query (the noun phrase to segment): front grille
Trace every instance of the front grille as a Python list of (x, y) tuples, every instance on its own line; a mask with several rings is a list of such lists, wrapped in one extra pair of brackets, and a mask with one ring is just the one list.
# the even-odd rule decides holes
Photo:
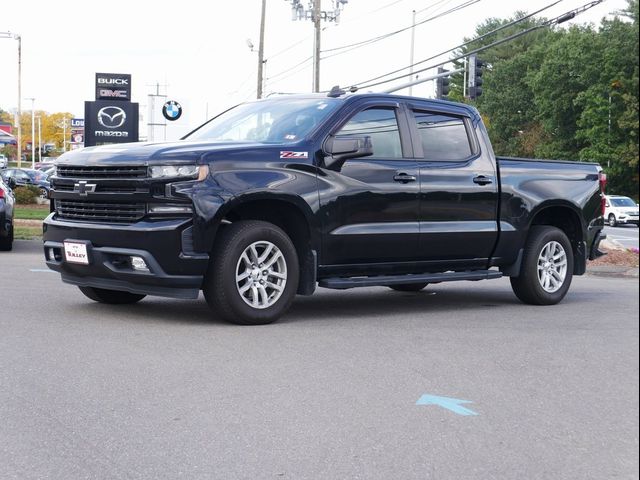
[[(120, 186), (101, 185), (97, 185), (95, 189), (95, 193), (123, 193), (127, 194), (132, 193), (149, 193), (149, 188), (138, 187)], [(74, 192), (75, 186), (72, 184), (62, 185), (55, 183), (54, 184), (55, 191), (62, 192)]]
[(86, 179), (115, 178), (125, 179), (136, 178), (144, 178), (148, 176), (148, 170), (146, 166), (74, 166), (58, 165), (56, 171), (56, 176), (60, 178)]
[(55, 199), (55, 205), (56, 211), (59, 218), (94, 222), (104, 222), (133, 223), (143, 218), (146, 212), (146, 207), (144, 203), (113, 203), (63, 200)]

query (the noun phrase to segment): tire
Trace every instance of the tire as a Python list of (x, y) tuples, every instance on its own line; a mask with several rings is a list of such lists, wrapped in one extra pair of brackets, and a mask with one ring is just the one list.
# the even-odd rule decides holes
[(613, 227), (617, 226), (615, 215), (613, 213), (608, 216), (608, 222), (609, 226)]
[(296, 294), (299, 278), (299, 264), (296, 250), (292, 242), (285, 232), (275, 225), (262, 221), (249, 220), (236, 222), (224, 228), (215, 245), (203, 289), (207, 303), (216, 315), (229, 322), (242, 325), (259, 325), (272, 323), (281, 317), (289, 308)]
[(14, 237), (13, 224), (12, 226), (11, 224), (9, 233), (7, 237), (0, 237), (0, 251), (11, 251)]
[(535, 305), (551, 305), (559, 303), (565, 296), (571, 284), (573, 273), (573, 252), (569, 240), (563, 231), (555, 227), (543, 226), (533, 226), (530, 231), (525, 246), (521, 269), (519, 276), (510, 278), (512, 288), (516, 296), (524, 303)]
[(49, 194), (47, 190), (46, 189), (41, 187), (40, 189), (39, 187), (40, 193), (40, 198), (47, 199), (49, 198)]
[(83, 294), (90, 299), (100, 303), (111, 304), (131, 304), (136, 303), (144, 298), (147, 295), (141, 294), (136, 294), (124, 291), (120, 291), (104, 289), (92, 287), (78, 287)]
[(429, 283), (411, 283), (409, 284), (390, 285), (389, 288), (396, 291), (403, 292), (416, 292), (420, 291), (426, 287)]

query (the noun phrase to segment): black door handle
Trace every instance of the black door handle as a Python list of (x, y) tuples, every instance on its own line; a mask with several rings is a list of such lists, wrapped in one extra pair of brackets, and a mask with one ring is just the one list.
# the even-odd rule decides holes
[(393, 178), (393, 180), (398, 182), (407, 183), (416, 181), (416, 176), (407, 174), (405, 173), (397, 173)]
[(473, 182), (479, 185), (485, 185), (493, 183), (493, 182), (492, 178), (482, 175), (480, 175), (473, 178)]

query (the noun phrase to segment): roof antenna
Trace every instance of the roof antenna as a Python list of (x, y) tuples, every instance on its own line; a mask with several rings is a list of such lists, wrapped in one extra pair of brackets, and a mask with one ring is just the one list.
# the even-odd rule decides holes
[(346, 93), (346, 91), (342, 89), (337, 85), (336, 85), (334, 86), (333, 86), (329, 93), (328, 92), (327, 96), (333, 98), (337, 98)]

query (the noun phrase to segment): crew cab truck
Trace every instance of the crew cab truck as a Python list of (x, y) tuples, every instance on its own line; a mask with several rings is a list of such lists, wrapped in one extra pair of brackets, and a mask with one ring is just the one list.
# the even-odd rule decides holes
[(525, 304), (550, 305), (563, 300), (573, 276), (584, 274), (587, 260), (600, 256), (604, 179), (598, 164), (495, 157), (479, 113), (473, 107), (450, 102), (384, 94), (350, 94), (334, 89), (328, 94), (275, 97), (236, 106), (199, 127), (180, 141), (165, 143), (136, 143), (91, 147), (61, 155), (52, 182), (52, 212), (44, 222), (44, 252), (47, 265), (90, 299), (108, 304), (130, 304), (150, 295), (196, 299), (201, 290), (216, 316), (238, 324), (263, 324), (275, 321), (287, 311), (296, 294), (311, 295), (317, 286), (336, 289), (384, 285), (399, 291), (417, 292), (430, 283), (510, 277), (514, 292)]

